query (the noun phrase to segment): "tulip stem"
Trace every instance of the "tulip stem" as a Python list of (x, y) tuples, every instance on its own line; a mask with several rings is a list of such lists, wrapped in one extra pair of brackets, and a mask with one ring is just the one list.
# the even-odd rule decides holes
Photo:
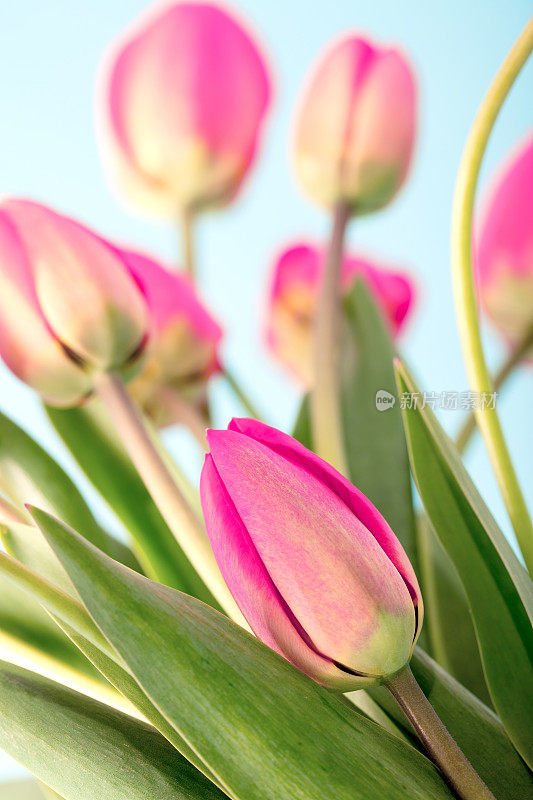
[(341, 202), (334, 211), (332, 232), (321, 281), (314, 327), (314, 384), (310, 395), (312, 432), (315, 452), (344, 474), (347, 475), (346, 458), (344, 444), (340, 392), (340, 354), (342, 327), (342, 313), (340, 287), (345, 232), (350, 215), (349, 207)]
[(409, 666), (408, 666), (384, 684), (396, 701), (415, 730), (419, 738), (429, 755), (441, 771), (448, 784), (462, 800), (495, 800), (494, 796), (476, 772), (439, 718), (418, 684)]
[(95, 381), (95, 389), (103, 402), (132, 461), (167, 524), (191, 563), (222, 608), (239, 624), (246, 624), (222, 577), (201, 522), (185, 499), (175, 481), (170, 470), (147, 429), (140, 413), (130, 396), (119, 374), (115, 373), (103, 373)]
[(248, 395), (234, 375), (225, 365), (223, 368), (223, 375), (228, 385), (232, 390), (235, 396), (249, 415), (254, 419), (261, 420), (261, 415), (255, 405), (251, 400)]
[[(509, 91), (533, 49), (533, 18), (531, 18), (498, 72), (479, 109), (466, 143), (458, 173), (452, 212), (451, 253), (456, 313), (464, 358), (471, 389), (479, 393), (491, 393), (494, 388), (484, 356), (478, 314), (477, 301), (472, 266), (472, 221), (476, 189), (483, 156), (493, 125)], [(482, 407), (475, 410), (476, 421), (483, 436), (506, 507), (527, 567), (533, 575), (533, 525), (508, 450), (496, 408)]]
[(196, 265), (194, 243), (194, 213), (189, 209), (184, 209), (181, 216), (181, 226), (182, 248), (183, 257), (185, 270), (193, 280), (196, 278)]
[[(493, 381), (494, 392), (496, 392), (504, 386), (507, 380), (513, 373), (516, 367), (520, 365), (529, 352), (533, 347), (533, 323), (527, 330), (524, 336), (510, 352), (494, 376)], [(460, 453), (464, 452), (476, 427), (476, 415), (472, 412), (467, 416), (462, 425), (456, 438), (456, 446)]]
[(188, 429), (203, 451), (207, 451), (206, 426), (206, 422), (201, 414), (197, 410), (194, 405), (172, 390), (163, 388), (161, 391), (161, 395), (164, 401), (164, 405), (171, 411), (174, 420)]

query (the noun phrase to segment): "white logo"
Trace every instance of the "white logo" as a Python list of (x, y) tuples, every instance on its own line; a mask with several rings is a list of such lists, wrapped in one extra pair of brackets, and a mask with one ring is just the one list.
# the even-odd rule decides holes
[(395, 405), (396, 399), (394, 395), (385, 390), (379, 390), (376, 392), (375, 401), (376, 409), (379, 411), (385, 411), (391, 409)]

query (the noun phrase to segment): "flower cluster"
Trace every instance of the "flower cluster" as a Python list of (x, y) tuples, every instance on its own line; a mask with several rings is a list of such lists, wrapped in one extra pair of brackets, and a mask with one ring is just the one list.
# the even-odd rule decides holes
[[(490, 783), (526, 785), (532, 760), (530, 729), (523, 719), (531, 673), (526, 574), (485, 509), (458, 456), (474, 426), (472, 414), (454, 447), (430, 409), (475, 410), (487, 435), (525, 563), (533, 574), (533, 529), (497, 423), (496, 389), (533, 350), (533, 139), (531, 135), (499, 176), (471, 242), (469, 218), (460, 227), (468, 232), (460, 296), (467, 299), (473, 253), (480, 303), (512, 350), (492, 387), (480, 353), (469, 371), (482, 381), (467, 392), (421, 392), (394, 353), (413, 311), (417, 291), (410, 271), (344, 247), (350, 219), (377, 212), (394, 199), (409, 175), (417, 132), (417, 88), (412, 68), (402, 50), (346, 33), (326, 48), (311, 71), (296, 108), (291, 152), (295, 175), (304, 193), (333, 218), (329, 245), (297, 241), (281, 249), (272, 266), (266, 305), (265, 344), (304, 392), (294, 438), (260, 421), (223, 359), (223, 330), (205, 304), (193, 265), (195, 218), (236, 200), (261, 151), (274, 86), (263, 48), (245, 23), (216, 3), (183, 1), (156, 7), (121, 38), (105, 59), (98, 91), (98, 135), (109, 183), (134, 210), (179, 222), (183, 232), (183, 269), (98, 234), (82, 223), (30, 199), (0, 200), (0, 356), (13, 373), (39, 394), (70, 450), (129, 531), (135, 552), (102, 529), (57, 464), (0, 414), (0, 538), (0, 571), (59, 625), (60, 646), (45, 654), (46, 665), (88, 657), (91, 679), (104, 693), (101, 707), (46, 687), (33, 692), (64, 728), (70, 724), (96, 748), (111, 704), (111, 737), (102, 744), (106, 776), (94, 791), (105, 797), (279, 797), (352, 796), (352, 780), (322, 779), (350, 736), (370, 762), (359, 798), (373, 797), (376, 764), (383, 765), (381, 785), (391, 798), (429, 797), (495, 800), (434, 712), (408, 666), (416, 656), (426, 607), (432, 659), (418, 655), (419, 675), (435, 688), (436, 701)], [(35, 733), (36, 709), (24, 700), (14, 735), (1, 720), (0, 745), (22, 754), (36, 774), (69, 800), (84, 796), (88, 759), (82, 746), (84, 773), (66, 781), (41, 728)], [(154, 429), (180, 424), (193, 431), (205, 457), (198, 488), (191, 485), (165, 452)], [(233, 418), (225, 430), (212, 429), (210, 382), (217, 374), (230, 385), (251, 418)], [(318, 750), (301, 728), (286, 739), (283, 725), (314, 704), (311, 734), (328, 718), (327, 750)], [(412, 728), (399, 721), (376, 688), (380, 683), (395, 698), (439, 772), (411, 746)], [(32, 682), (6, 673), (0, 661), (0, 717), (17, 713), (3, 699), (4, 683), (20, 697)], [(446, 650), (448, 601), (453, 622), (465, 627), (466, 656)], [(340, 694), (362, 688), (369, 692), (356, 714)], [(279, 679), (291, 692), (287, 716), (271, 686)], [(51, 740), (60, 753), (76, 737), (54, 733)], [(468, 327), (480, 337), (473, 290)], [(121, 786), (131, 764), (140, 792)], [(7, 632), (10, 641), (31, 627), (26, 618)], [(508, 689), (510, 664), (520, 676), (520, 692)], [(47, 648), (48, 630), (39, 628), (33, 649)], [(39, 482), (43, 511), (27, 505)], [(411, 472), (426, 510), (412, 503)], [(119, 749), (116, 769), (104, 759)], [(506, 754), (504, 778), (499, 773), (501, 751)], [(147, 746), (150, 761), (134, 761)], [(502, 722), (482, 702), (489, 698)]]

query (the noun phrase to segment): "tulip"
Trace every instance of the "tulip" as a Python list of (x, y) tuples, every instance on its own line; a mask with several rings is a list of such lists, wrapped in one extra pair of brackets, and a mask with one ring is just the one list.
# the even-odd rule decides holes
[[(276, 357), (308, 388), (313, 382), (313, 348), (312, 333), (316, 304), (326, 252), (319, 248), (301, 242), (292, 246), (283, 251), (276, 261), (270, 290), (266, 336), (268, 345)], [(414, 287), (411, 279), (402, 272), (383, 269), (361, 258), (345, 256), (341, 276), (343, 294), (347, 294), (357, 277), (363, 277), (383, 311), (393, 336), (398, 337), (414, 304)]]
[(398, 50), (378, 47), (365, 39), (351, 35), (343, 37), (327, 50), (319, 62), (303, 96), (296, 120), (294, 143), (294, 158), (297, 176), (302, 186), (312, 199), (329, 208), (345, 203), (353, 213), (361, 214), (373, 211), (388, 203), (400, 187), (406, 176), (412, 155), (416, 119), (416, 92), (413, 74), (403, 55)]
[(128, 386), (130, 392), (146, 414), (160, 427), (182, 421), (181, 401), (184, 400), (201, 414), (205, 414), (207, 380), (219, 367), (217, 352), (222, 335), (222, 330), (201, 303), (188, 276), (169, 271), (151, 259), (137, 253), (121, 251), (122, 257), (144, 293), (149, 310), (151, 325), (149, 342), (141, 370)]
[(103, 154), (113, 180), (135, 207), (167, 216), (224, 204), (234, 197), (254, 159), (266, 110), (270, 99), (270, 81), (264, 59), (252, 36), (237, 19), (216, 5), (184, 2), (172, 4), (152, 15), (127, 35), (114, 52), (104, 82), (103, 117), (100, 133)]
[(232, 420), (227, 431), (208, 431), (209, 449), (201, 476), (201, 499), (208, 535), (222, 575), (248, 623), (259, 638), (321, 684), (344, 690), (379, 682), (401, 670), (408, 662), (422, 622), (423, 606), (415, 574), (398, 540), (372, 503), (333, 468), (286, 434), (251, 419)]
[(124, 263), (110, 245), (82, 225), (39, 204), (24, 200), (8, 199), (0, 202), (0, 355), (17, 376), (41, 393), (49, 404), (70, 406), (80, 402), (92, 389), (92, 373), (119, 370), (128, 366), (142, 350), (147, 330), (147, 311), (144, 298)]
[(530, 340), (533, 335), (533, 134), (525, 143), (506, 166), (495, 185), (486, 208), (480, 227), (476, 261), (478, 285), (482, 302), (489, 316), (512, 346), (518, 346), (529, 333)]

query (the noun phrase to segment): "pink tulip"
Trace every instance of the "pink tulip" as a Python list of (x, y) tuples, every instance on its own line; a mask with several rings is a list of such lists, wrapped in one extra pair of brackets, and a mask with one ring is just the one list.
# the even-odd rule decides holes
[(152, 14), (126, 36), (115, 51), (106, 75), (101, 136), (103, 152), (114, 181), (133, 204), (145, 210), (170, 216), (183, 212), (227, 203), (234, 197), (256, 154), (263, 120), (270, 100), (270, 81), (264, 59), (253, 37), (237, 19), (218, 6), (207, 3), (173, 3)]
[[(271, 351), (306, 387), (313, 384), (313, 342), (312, 335), (313, 319), (326, 251), (311, 245), (302, 243), (293, 245), (284, 250), (275, 263), (269, 298), (266, 339)], [(346, 256), (343, 264), (342, 277), (343, 291), (347, 294), (357, 277), (363, 277), (383, 311), (393, 336), (397, 337), (403, 328), (414, 302), (414, 288), (412, 280), (403, 272), (384, 269), (360, 258)]]
[(480, 295), (487, 313), (511, 345), (516, 345), (532, 330), (533, 324), (533, 133), (505, 167), (494, 186), (481, 223), (477, 251), (477, 276)]
[(328, 48), (320, 60), (304, 93), (296, 120), (294, 154), (297, 175), (304, 189), (312, 199), (329, 208), (343, 202), (349, 205), (353, 213), (361, 214), (373, 211), (388, 203), (405, 179), (411, 159), (416, 125), (416, 91), (413, 74), (403, 55), (398, 50), (378, 47), (365, 39), (351, 35), (345, 36)]
[(201, 413), (205, 411), (207, 379), (219, 368), (217, 353), (223, 331), (200, 302), (188, 276), (170, 272), (151, 259), (137, 253), (121, 251), (121, 255), (139, 284), (146, 298), (150, 315), (151, 324), (150, 337), (142, 369), (129, 385), (130, 392), (147, 415), (160, 427), (181, 421), (181, 400), (185, 400)]
[(379, 681), (401, 669), (409, 660), (422, 623), (423, 605), (415, 574), (398, 540), (373, 504), (335, 470), (288, 435), (254, 420), (238, 419), (231, 422), (227, 431), (208, 431), (209, 450), (201, 477), (201, 500), (209, 538), (221, 572), (240, 609), (257, 636), (314, 679), (327, 686), (346, 690)]
[(139, 353), (144, 343), (147, 327), (147, 311), (143, 296), (117, 253), (102, 239), (80, 224), (41, 205), (25, 200), (8, 199), (0, 202), (0, 355), (15, 374), (42, 394), (48, 402), (58, 405), (74, 405), (92, 390), (91, 372), (122, 369)]

